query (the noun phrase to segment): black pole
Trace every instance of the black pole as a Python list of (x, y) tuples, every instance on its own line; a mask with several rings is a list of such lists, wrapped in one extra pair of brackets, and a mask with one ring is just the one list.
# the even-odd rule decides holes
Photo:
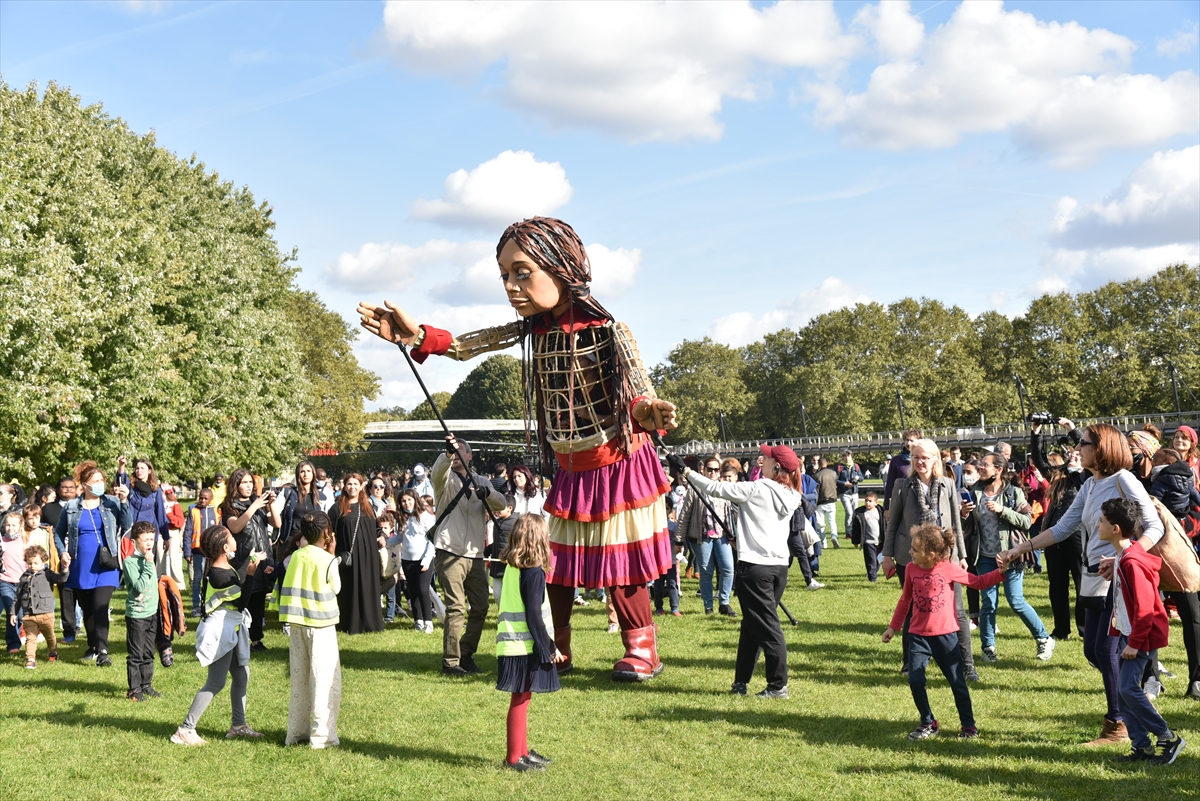
[(722, 444), (729, 443), (729, 437), (726, 426), (723, 410), (718, 410), (718, 422), (720, 437), (721, 435)]
[(1023, 421), (1027, 420), (1025, 402), (1025, 395), (1023, 383), (1019, 376), (1014, 375), (1013, 377), (1018, 393), (1021, 411), (1021, 420)]
[(1168, 367), (1171, 379), (1175, 409), (1177, 416), (1177, 423), (1182, 426), (1183, 423), (1178, 389), (1177, 376), (1177, 369), (1172, 360), (1168, 362)]
[[(422, 379), (412, 358), (403, 342), (396, 343), (404, 356), (411, 370), (444, 432), (448, 436), (453, 436), (448, 427), (437, 405)], [(479, 486), (474, 479), (474, 474), (470, 468), (466, 450), (462, 443), (456, 440), (457, 452), (461, 463), (472, 486), (478, 488)], [(496, 520), (490, 507), (484, 499), (483, 503), (484, 509), (491, 521), (495, 524)]]
[(808, 433), (807, 416), (806, 409), (802, 399), (799, 401), (802, 421), (803, 436), (807, 439), (809, 435)]
[(896, 398), (898, 406), (900, 418), (901, 428), (902, 431), (907, 428), (905, 418), (902, 395), (898, 389), (896, 392)]

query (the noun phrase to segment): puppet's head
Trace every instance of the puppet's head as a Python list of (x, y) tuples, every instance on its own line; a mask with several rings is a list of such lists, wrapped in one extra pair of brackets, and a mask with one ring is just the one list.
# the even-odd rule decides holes
[[(591, 265), (582, 242), (574, 230), (566, 223), (555, 218), (533, 217), (509, 226), (498, 241), (496, 255), (503, 272), (507, 255), (510, 259), (514, 248), (527, 257), (546, 275), (539, 283), (537, 275), (525, 280), (533, 283), (532, 293), (537, 295), (537, 303), (513, 303), (520, 316), (529, 317), (560, 307), (569, 300), (611, 321), (612, 316), (592, 297), (590, 291)], [(509, 253), (505, 255), (505, 247), (511, 243)]]

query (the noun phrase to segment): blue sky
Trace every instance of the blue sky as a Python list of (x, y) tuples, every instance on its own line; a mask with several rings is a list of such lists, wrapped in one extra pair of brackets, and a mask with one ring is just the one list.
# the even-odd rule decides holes
[[(856, 300), (931, 296), (976, 312), (1020, 313), (1031, 298), (1048, 289), (1080, 289), (1151, 272), (1172, 261), (1200, 262), (1200, 56), (1197, 49), (1198, 2), (976, 3), (606, 4), (46, 2), (0, 1), (0, 72), (11, 87), (56, 81), (183, 157), (191, 155), (274, 206), (280, 247), (300, 251), (301, 282), (350, 320), (357, 300), (393, 298), (423, 320), (461, 332), (512, 318), (492, 273), (490, 252), (506, 222), (538, 212), (559, 215), (576, 227), (593, 256), (597, 297), (632, 328), (650, 365), (683, 339), (706, 336), (736, 345)], [(421, 396), (395, 351), (360, 339), (358, 358), (385, 381), (379, 405), (414, 405)], [(471, 367), (432, 359), (423, 372), (433, 388), (451, 390)]]

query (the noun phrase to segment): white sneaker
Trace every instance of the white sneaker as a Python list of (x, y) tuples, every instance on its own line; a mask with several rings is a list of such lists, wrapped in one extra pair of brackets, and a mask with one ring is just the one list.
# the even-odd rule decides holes
[(1037, 658), (1042, 661), (1049, 661), (1052, 656), (1056, 642), (1053, 638), (1049, 637), (1037, 640)]
[(202, 746), (206, 744), (206, 741), (198, 735), (194, 729), (186, 729), (180, 726), (170, 738), (171, 742), (179, 745), (190, 746)]
[(614, 623), (615, 624), (609, 624), (607, 628), (607, 633), (612, 634), (619, 632), (619, 625)]
[(825, 587), (824, 584), (815, 580), (808, 584), (806, 589), (813, 591), (821, 589)]
[(425, 621), (424, 633), (429, 634), (433, 634), (434, 626), (433, 621)]
[(425, 628), (425, 621), (420, 619), (416, 619), (414, 623), (414, 629), (418, 631), (424, 632)]

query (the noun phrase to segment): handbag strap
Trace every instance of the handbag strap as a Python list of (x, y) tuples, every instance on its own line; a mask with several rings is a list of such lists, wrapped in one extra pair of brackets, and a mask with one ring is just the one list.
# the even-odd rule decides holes
[(349, 551), (352, 555), (356, 542), (357, 535), (362, 514), (362, 509), (360, 503), (357, 513)]

